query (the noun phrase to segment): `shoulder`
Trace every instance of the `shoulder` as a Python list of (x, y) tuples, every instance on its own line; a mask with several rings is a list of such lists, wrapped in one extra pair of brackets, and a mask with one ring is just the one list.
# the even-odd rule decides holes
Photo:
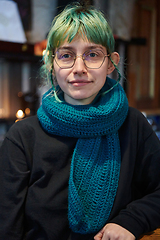
[(143, 113), (138, 110), (138, 109), (131, 107), (129, 107), (128, 116), (128, 117), (133, 119), (136, 120), (136, 118), (139, 122), (139, 120), (146, 121), (147, 121), (146, 118)]
[(134, 139), (139, 142), (139, 141), (143, 141), (149, 137), (150, 136), (155, 134), (151, 126), (148, 122), (145, 116), (138, 110), (134, 108), (130, 107), (129, 108), (128, 114), (125, 121), (119, 131), (121, 136), (127, 135), (130, 138)]
[(14, 123), (10, 129), (7, 135), (11, 134), (12, 132), (16, 132), (16, 131), (20, 132), (24, 132), (24, 133), (28, 131), (29, 130), (31, 130), (36, 129), (40, 127), (39, 124), (39, 122), (37, 116), (35, 115), (36, 116), (29, 117), (27, 118)]
[(6, 138), (10, 140), (15, 143), (25, 141), (23, 142), (29, 141), (35, 139), (35, 136), (43, 131), (38, 120), (37, 116), (35, 115), (36, 116), (29, 117), (20, 121), (17, 122), (13, 124), (11, 128), (9, 130), (6, 135)]
[(129, 123), (131, 127), (132, 126), (134, 128), (139, 128), (137, 129), (144, 128), (148, 128), (150, 132), (151, 130), (152, 132), (152, 129), (149, 123), (148, 122), (148, 121), (144, 114), (138, 110), (132, 107), (129, 107), (129, 109), (127, 117), (125, 122), (124, 123), (124, 124)]

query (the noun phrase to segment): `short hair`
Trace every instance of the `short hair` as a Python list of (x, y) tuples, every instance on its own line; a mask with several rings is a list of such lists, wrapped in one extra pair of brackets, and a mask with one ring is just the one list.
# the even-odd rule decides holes
[(52, 48), (54, 49), (63, 43), (66, 38), (68, 39), (68, 42), (71, 42), (77, 34), (84, 35), (86, 36), (88, 40), (97, 44), (100, 44), (105, 47), (109, 52), (110, 53), (115, 50), (114, 49), (114, 39), (111, 28), (110, 27), (107, 21), (101, 12), (93, 8), (93, 6), (83, 6), (77, 3), (78, 4), (73, 5), (69, 5), (53, 20), (50, 32), (48, 36), (48, 48)]
[[(88, 41), (98, 44), (100, 44), (106, 48), (108, 55), (115, 51), (114, 50), (115, 42), (113, 34), (108, 22), (102, 12), (96, 9), (92, 6), (85, 6), (78, 3), (74, 3), (66, 6), (64, 10), (54, 18), (51, 27), (48, 37), (46, 52), (44, 57), (45, 61), (45, 65), (44, 66), (45, 70), (51, 70), (53, 66), (53, 60), (52, 56), (56, 48), (57, 48), (67, 39), (68, 42), (70, 42), (79, 34), (82, 38), (87, 36)], [(111, 58), (110, 59), (116, 68), (118, 70)], [(52, 85), (53, 83), (51, 79)]]

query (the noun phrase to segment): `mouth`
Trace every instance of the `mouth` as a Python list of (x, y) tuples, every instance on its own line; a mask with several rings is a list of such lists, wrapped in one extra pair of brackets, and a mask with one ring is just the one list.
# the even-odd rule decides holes
[(84, 86), (89, 84), (93, 81), (85, 80), (71, 80), (73, 81), (69, 81), (69, 85), (70, 84), (76, 87)]

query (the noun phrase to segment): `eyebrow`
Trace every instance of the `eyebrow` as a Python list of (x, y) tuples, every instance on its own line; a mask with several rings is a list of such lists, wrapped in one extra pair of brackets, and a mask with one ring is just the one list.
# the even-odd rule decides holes
[[(90, 49), (94, 49), (99, 48), (102, 50), (104, 50), (102, 46), (100, 45), (93, 45), (85, 47), (85, 51)], [(63, 46), (61, 47), (60, 47), (56, 50), (63, 49), (70, 50), (74, 51), (76, 49), (74, 47), (68, 46)]]

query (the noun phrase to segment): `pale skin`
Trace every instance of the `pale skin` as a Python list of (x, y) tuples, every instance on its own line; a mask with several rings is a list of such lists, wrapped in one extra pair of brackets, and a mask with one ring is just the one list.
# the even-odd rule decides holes
[(106, 224), (102, 230), (94, 237), (94, 240), (135, 240), (135, 236), (130, 232), (124, 228), (119, 225), (113, 223), (109, 223), (107, 224)]
[[(54, 60), (53, 64), (54, 68), (53, 75), (55, 75), (59, 86), (64, 93), (64, 100), (68, 103), (74, 105), (83, 105), (90, 104), (94, 99), (105, 83), (107, 75), (111, 74), (115, 68), (112, 63), (108, 57), (106, 57), (102, 66), (98, 69), (90, 69), (86, 67), (81, 57), (78, 57), (75, 62), (74, 67), (66, 69), (62, 69), (58, 66)], [(135, 236), (124, 228), (116, 224), (110, 223), (105, 225), (103, 229), (93, 238), (96, 240), (135, 240)], [(99, 49), (102, 50), (105, 55), (108, 53), (105, 47), (101, 45), (89, 42), (86, 38), (82, 38), (78, 36), (69, 43), (68, 44), (67, 40), (59, 47), (64, 48), (69, 48), (73, 50), (76, 55), (80, 56), (87, 50), (94, 46)], [(111, 53), (111, 57), (115, 64), (117, 65), (119, 61), (119, 54), (116, 52)]]
[[(64, 98), (66, 102), (75, 105), (83, 105), (90, 104), (94, 99), (98, 93), (105, 83), (106, 79), (106, 76), (113, 72), (114, 68), (113, 64), (111, 62), (107, 56), (102, 66), (98, 69), (90, 69), (86, 67), (81, 57), (78, 57), (75, 62), (74, 67), (66, 69), (62, 69), (57, 65), (55, 61), (53, 62), (54, 68), (54, 73), (56, 76), (57, 81), (60, 87), (64, 93)], [(70, 44), (66, 41), (59, 47), (64, 48), (71, 48), (77, 56), (84, 54), (83, 53), (87, 50), (94, 46), (104, 52), (104, 54), (107, 54), (106, 48), (101, 45), (89, 42), (87, 39), (85, 40), (77, 36)], [(119, 54), (114, 51), (111, 56), (116, 65), (119, 61)]]

